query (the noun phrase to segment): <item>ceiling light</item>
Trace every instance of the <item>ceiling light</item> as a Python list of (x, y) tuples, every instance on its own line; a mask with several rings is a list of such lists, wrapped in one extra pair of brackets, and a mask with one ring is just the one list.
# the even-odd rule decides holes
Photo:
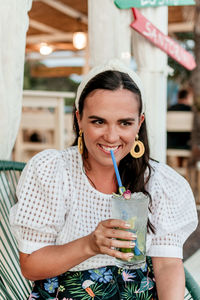
[(39, 50), (41, 55), (50, 55), (48, 54), (52, 53), (53, 49), (52, 46), (51, 46), (46, 43), (41, 43), (40, 46)]
[(85, 48), (86, 46), (87, 41), (86, 36), (87, 35), (83, 32), (75, 32), (73, 35), (73, 46), (77, 49), (79, 50)]

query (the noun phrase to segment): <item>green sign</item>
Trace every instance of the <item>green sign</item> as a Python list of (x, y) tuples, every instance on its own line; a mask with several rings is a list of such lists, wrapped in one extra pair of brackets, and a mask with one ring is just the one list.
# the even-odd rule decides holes
[(114, 2), (117, 7), (121, 9), (127, 9), (133, 7), (139, 8), (148, 7), (164, 6), (168, 6), (191, 5), (195, 5), (195, 0), (115, 0)]

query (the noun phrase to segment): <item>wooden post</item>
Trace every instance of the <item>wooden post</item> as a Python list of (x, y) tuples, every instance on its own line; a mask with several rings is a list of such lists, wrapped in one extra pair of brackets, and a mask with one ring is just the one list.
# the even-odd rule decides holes
[[(142, 36), (133, 30), (133, 39), (132, 43), (133, 49), (133, 55), (136, 60), (138, 69), (138, 73), (143, 83), (146, 97), (146, 115), (148, 133), (150, 145), (150, 154), (152, 158), (164, 162), (166, 161), (166, 123), (167, 101), (167, 55), (158, 48), (152, 45)], [(157, 8), (145, 8), (140, 10), (141, 13), (164, 33), (167, 34), (168, 18), (166, 7), (161, 7)]]
[(56, 123), (56, 128), (55, 133), (57, 149), (64, 149), (64, 99), (60, 97), (61, 98), (57, 98), (57, 105), (55, 109), (56, 119), (55, 117)]
[(9, 160), (11, 156), (12, 151), (16, 138), (19, 127), (21, 115), (22, 98), (23, 75), (26, 39), (26, 34), (28, 27), (28, 12), (31, 8), (32, 0), (25, 1), (21, 0), (16, 1), (10, 0), (1, 2), (0, 17), (0, 32), (1, 30), (0, 39), (1, 50), (0, 69), (0, 146), (0, 159), (5, 160)]
[(112, 58), (118, 58), (124, 61), (128, 65), (130, 64), (131, 54), (131, 31), (130, 27), (131, 21), (131, 10), (121, 10), (116, 7), (113, 0), (88, 0), (89, 36), (90, 60), (90, 64), (92, 67), (102, 63)]
[(89, 46), (88, 33), (86, 36), (87, 42), (85, 50), (85, 64), (83, 68), (82, 67), (82, 71), (83, 75), (88, 73), (90, 68), (89, 65)]

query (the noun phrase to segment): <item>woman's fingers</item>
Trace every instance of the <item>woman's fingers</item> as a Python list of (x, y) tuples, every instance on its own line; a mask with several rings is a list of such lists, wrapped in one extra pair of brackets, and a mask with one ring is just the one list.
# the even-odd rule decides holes
[(130, 225), (125, 222), (126, 221), (115, 219), (110, 219), (108, 220), (107, 220), (100, 222), (98, 227), (99, 231), (103, 230), (105, 236), (109, 238), (121, 239), (128, 240), (135, 240), (137, 237), (137, 235), (129, 230), (130, 230)]
[(135, 246), (135, 241), (123, 241), (125, 240), (121, 241), (123, 240), (109, 239), (108, 238), (104, 240), (104, 245), (111, 249), (114, 248), (134, 248)]
[(122, 220), (118, 219), (107, 219), (109, 220), (105, 220), (99, 223), (100, 224), (105, 227), (110, 228), (115, 228), (130, 229), (130, 224), (129, 224)]
[(104, 250), (104, 254), (106, 254), (119, 259), (126, 260), (127, 260), (127, 261), (131, 259), (134, 255), (132, 252), (126, 253), (124, 253), (114, 249), (112, 249), (105, 247)]
[[(93, 244), (98, 248), (98, 253), (106, 254), (111, 253), (113, 252), (109, 250), (115, 250), (113, 253), (120, 252), (120, 251), (116, 249), (125, 248), (126, 248), (130, 249), (135, 247), (135, 241), (129, 241), (114, 239), (103, 237), (105, 238), (100, 238), (95, 241), (97, 242)], [(118, 253), (118, 257), (120, 254)]]
[(114, 229), (106, 229), (105, 234), (107, 237), (112, 238), (128, 240), (136, 240), (137, 236), (136, 234), (129, 231), (126, 231), (121, 229), (117, 229), (113, 228)]
[(116, 219), (108, 219), (110, 220), (105, 220), (99, 223), (96, 229), (95, 230), (91, 235), (91, 241), (90, 245), (93, 250), (94, 250), (96, 254), (98, 253), (107, 254), (113, 256), (115, 256), (122, 259), (128, 259), (130, 253), (123, 253), (115, 249), (116, 248), (134, 248), (135, 244), (136, 236), (137, 235), (133, 233), (128, 231), (127, 229), (130, 228), (124, 221)]

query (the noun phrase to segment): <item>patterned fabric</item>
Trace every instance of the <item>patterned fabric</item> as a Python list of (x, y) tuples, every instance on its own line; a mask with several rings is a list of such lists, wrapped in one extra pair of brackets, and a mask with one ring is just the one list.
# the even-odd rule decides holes
[[(30, 160), (22, 174), (17, 190), (18, 203), (11, 209), (10, 220), (14, 234), (18, 242), (18, 247), (20, 251), (29, 254), (45, 246), (52, 245), (61, 245), (90, 234), (96, 227), (99, 222), (112, 217), (111, 210), (111, 199), (112, 195), (102, 193), (92, 187), (84, 173), (82, 158), (78, 152), (77, 147), (71, 147), (63, 151), (47, 150), (39, 153)], [(152, 175), (146, 187), (152, 198), (151, 214), (149, 211), (149, 219), (156, 229), (156, 235), (148, 233), (146, 247), (148, 256), (177, 257), (182, 259), (182, 246), (185, 240), (197, 226), (197, 216), (194, 198), (191, 190), (187, 181), (172, 169), (164, 164), (150, 161), (152, 168)], [(111, 256), (105, 255), (97, 255), (84, 261), (69, 271), (81, 271), (111, 265), (115, 265), (114, 260)]]
[(69, 271), (57, 277), (44, 280), (36, 281), (34, 284), (33, 290), (28, 299), (33, 300), (37, 299), (40, 300), (44, 299), (61, 300), (88, 300), (92, 299), (97, 300), (129, 300), (133, 299), (150, 300), (156, 300), (157, 299), (156, 287), (151, 260), (148, 257), (146, 266), (142, 269), (134, 270), (126, 270), (114, 266), (110, 266), (94, 269), (84, 271), (70, 272)]

